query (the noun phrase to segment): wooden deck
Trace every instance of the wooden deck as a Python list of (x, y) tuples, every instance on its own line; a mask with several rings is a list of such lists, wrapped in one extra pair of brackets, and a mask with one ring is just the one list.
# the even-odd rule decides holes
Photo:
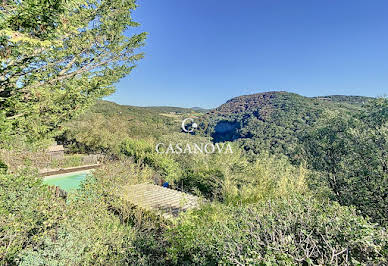
[(195, 196), (185, 193), (177, 191), (172, 189), (166, 188), (152, 184), (137, 184), (135, 185), (130, 185), (123, 187), (122, 193), (122, 197), (129, 202), (139, 207), (149, 210), (153, 210), (159, 212), (166, 217), (177, 216), (180, 212), (188, 210), (197, 207), (199, 204), (199, 198)]

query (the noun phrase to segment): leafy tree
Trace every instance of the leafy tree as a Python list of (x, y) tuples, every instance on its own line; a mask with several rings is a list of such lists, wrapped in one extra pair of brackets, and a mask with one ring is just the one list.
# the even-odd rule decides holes
[(0, 23), (0, 128), (7, 128), (9, 135), (2, 132), (0, 142), (12, 135), (25, 135), (29, 141), (33, 141), (55, 134), (62, 122), (68, 120), (81, 112), (98, 98), (108, 95), (114, 91), (113, 84), (126, 75), (135, 67), (137, 61), (143, 57), (143, 53), (136, 53), (135, 50), (144, 44), (146, 32), (127, 36), (128, 30), (139, 25), (131, 19), (131, 13), (136, 7), (135, 0), (48, 0), (32, 0), (20, 1), (2, 1)]
[(302, 139), (304, 144), (305, 157), (307, 162), (312, 169), (319, 171), (325, 182), (333, 193), (333, 197), (342, 204), (349, 205), (354, 205), (365, 214), (382, 223), (388, 222), (386, 217), (388, 202), (387, 194), (388, 183), (388, 98), (371, 101), (364, 111), (352, 116), (346, 116), (339, 112), (328, 113), (326, 118), (317, 123), (316, 127)]

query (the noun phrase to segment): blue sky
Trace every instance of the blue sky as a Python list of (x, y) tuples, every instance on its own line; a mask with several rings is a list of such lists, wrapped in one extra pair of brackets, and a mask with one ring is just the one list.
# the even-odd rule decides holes
[(293, 0), (282, 1), (278, 0), (142, 0), (132, 17), (142, 25), (136, 31), (150, 32), (146, 44), (142, 50), (146, 56), (132, 73), (118, 83), (116, 93), (106, 99), (122, 104), (146, 106), (164, 105), (188, 107), (197, 106), (207, 108), (215, 107), (236, 96), (274, 90), (284, 90), (308, 96), (340, 94), (351, 95), (380, 96), (388, 93), (388, 1), (326, 0), (303, 1)]

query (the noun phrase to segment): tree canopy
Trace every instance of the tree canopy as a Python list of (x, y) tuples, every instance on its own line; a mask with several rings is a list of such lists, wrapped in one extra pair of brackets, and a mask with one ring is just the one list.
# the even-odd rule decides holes
[(322, 118), (312, 130), (308, 131), (302, 139), (305, 160), (311, 168), (319, 172), (322, 179), (318, 182), (326, 182), (332, 192), (335, 199), (344, 205), (354, 205), (365, 215), (369, 216), (382, 224), (387, 223), (386, 215), (388, 206), (387, 192), (388, 172), (388, 98), (381, 98), (370, 102), (362, 112), (347, 116), (338, 112), (329, 112), (326, 117)]
[(0, 125), (1, 131), (0, 142), (15, 135), (26, 135), (29, 142), (51, 136), (57, 132), (61, 123), (68, 120), (81, 112), (97, 99), (110, 94), (115, 90), (113, 84), (126, 75), (136, 66), (136, 62), (144, 56), (135, 50), (144, 45), (146, 33), (133, 33), (132, 28), (140, 25), (132, 20), (131, 13), (137, 6), (134, 0), (69, 0), (37, 0), (15, 1), (3, 1), (0, 5)]

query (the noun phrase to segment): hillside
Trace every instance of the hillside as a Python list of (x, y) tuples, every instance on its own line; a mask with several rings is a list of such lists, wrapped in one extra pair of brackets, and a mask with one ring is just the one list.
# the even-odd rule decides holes
[(63, 126), (64, 133), (56, 139), (60, 142), (65, 144), (68, 148), (78, 152), (105, 151), (117, 146), (126, 138), (139, 138), (156, 139), (167, 134), (171, 134), (175, 132), (180, 132), (181, 123), (182, 119), (188, 116), (193, 117), (200, 115), (200, 113), (190, 108), (170, 107), (141, 107), (122, 105), (107, 101), (98, 101), (90, 110)]
[(337, 103), (343, 103), (351, 105), (359, 106), (371, 99), (370, 97), (358, 96), (335, 95), (314, 97), (306, 97), (293, 93), (282, 91), (272, 91), (270, 92), (260, 93), (249, 95), (238, 96), (229, 100), (224, 104), (212, 110), (212, 113), (237, 113), (248, 112), (254, 110), (263, 110), (269, 108), (269, 109), (273, 108), (280, 107), (287, 102), (291, 105), (294, 103), (304, 101), (304, 103), (308, 105), (312, 103), (316, 105), (342, 107)]
[(157, 139), (164, 135), (180, 132), (181, 120), (187, 117), (198, 117), (201, 126), (197, 134), (211, 136), (214, 142), (233, 141), (237, 140), (247, 150), (257, 153), (264, 150), (290, 155), (295, 152), (299, 137), (328, 111), (339, 111), (345, 114), (360, 110), (362, 104), (371, 98), (356, 96), (343, 96), (339, 95), (316, 97), (305, 97), (297, 94), (285, 92), (267, 92), (257, 94), (240, 96), (231, 99), (224, 104), (206, 113), (206, 109), (198, 108), (186, 108), (165, 106), (143, 107), (121, 105), (107, 101), (99, 101), (87, 112), (64, 126), (64, 134), (57, 139), (69, 146), (76, 145), (78, 150), (81, 145), (83, 150), (105, 150), (112, 143), (119, 142), (126, 137), (137, 138), (152, 138)]
[(231, 99), (224, 104), (206, 114), (201, 122), (204, 133), (213, 137), (214, 142), (231, 141), (237, 140), (243, 145), (245, 149), (257, 153), (263, 150), (269, 150), (273, 152), (289, 155), (295, 152), (299, 137), (328, 111), (340, 111), (345, 115), (361, 109), (361, 104), (370, 98), (358, 96), (344, 96), (306, 97), (296, 94), (282, 91), (278, 92), (276, 91), (236, 97)]

